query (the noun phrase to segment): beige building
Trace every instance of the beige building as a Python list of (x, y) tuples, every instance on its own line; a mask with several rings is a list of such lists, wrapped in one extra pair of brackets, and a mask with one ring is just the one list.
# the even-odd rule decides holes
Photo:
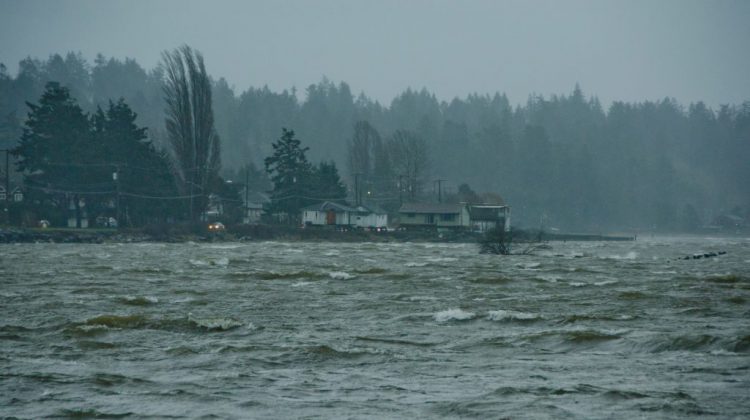
[(510, 228), (510, 207), (503, 205), (478, 204), (474, 205), (465, 203), (408, 203), (403, 205), (399, 211), (401, 226), (426, 226), (433, 226), (439, 228), (463, 228), (481, 232), (497, 227), (503, 227), (507, 232)]

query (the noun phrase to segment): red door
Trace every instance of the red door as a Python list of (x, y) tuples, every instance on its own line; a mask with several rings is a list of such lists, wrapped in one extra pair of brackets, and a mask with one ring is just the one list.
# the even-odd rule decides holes
[(326, 223), (329, 225), (335, 225), (336, 223), (336, 214), (333, 210), (329, 210), (326, 215)]

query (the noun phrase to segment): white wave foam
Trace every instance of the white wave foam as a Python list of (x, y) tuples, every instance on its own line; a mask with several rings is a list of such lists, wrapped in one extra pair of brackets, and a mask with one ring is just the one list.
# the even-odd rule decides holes
[(711, 356), (712, 355), (719, 356), (736, 356), (740, 354), (723, 349), (717, 349), (719, 350), (714, 350), (710, 351)]
[(473, 319), (476, 315), (474, 313), (462, 310), (458, 308), (453, 308), (447, 310), (441, 311), (434, 314), (434, 319), (438, 322), (444, 322), (454, 320), (460, 321)]
[(453, 262), (458, 261), (458, 258), (452, 257), (430, 257), (425, 259), (428, 260), (426, 261), (438, 263), (439, 262)]
[(154, 304), (159, 302), (158, 298), (151, 296), (147, 296), (139, 297), (131, 295), (127, 295), (122, 298), (127, 302), (143, 302), (154, 303)]
[(188, 318), (191, 322), (195, 323), (197, 326), (211, 330), (220, 330), (224, 331), (233, 328), (238, 327), (244, 325), (240, 322), (229, 318), (195, 318), (190, 315), (189, 314)]
[(434, 301), (438, 299), (436, 297), (428, 296), (412, 296), (407, 299), (410, 301)]
[(336, 280), (346, 280), (354, 278), (355, 276), (343, 271), (335, 271), (329, 273), (329, 277)]
[(579, 282), (570, 282), (569, 285), (575, 287), (583, 287), (587, 285), (587, 283)]
[(339, 256), (340, 254), (340, 252), (338, 251), (329, 251), (325, 253), (324, 252), (324, 256), (330, 256), (328, 257), (335, 256)]
[(630, 251), (623, 255), (610, 255), (603, 258), (605, 258), (617, 260), (634, 260), (638, 257), (638, 253), (634, 251)]
[(229, 265), (229, 259), (226, 257), (219, 257), (221, 258), (203, 260), (201, 259), (190, 259), (189, 262), (194, 266), (201, 267), (214, 266), (225, 267)]
[(599, 286), (603, 286), (617, 283), (617, 280), (603, 280), (605, 281), (595, 282), (594, 285)]
[(237, 244), (219, 244), (215, 245), (211, 245), (206, 248), (215, 249), (236, 249), (244, 246), (245, 245)]
[(409, 262), (404, 265), (407, 267), (423, 267), (427, 265), (427, 263), (425, 262)]
[(301, 287), (306, 286), (312, 284), (311, 282), (300, 281), (291, 285), (291, 287)]
[(495, 311), (488, 311), (488, 319), (493, 321), (514, 320), (533, 320), (541, 318), (540, 316), (536, 314), (516, 311), (502, 310), (497, 310)]
[(516, 267), (523, 269), (530, 270), (536, 269), (540, 267), (542, 263), (537, 262), (534, 262), (530, 263), (522, 263), (516, 264)]

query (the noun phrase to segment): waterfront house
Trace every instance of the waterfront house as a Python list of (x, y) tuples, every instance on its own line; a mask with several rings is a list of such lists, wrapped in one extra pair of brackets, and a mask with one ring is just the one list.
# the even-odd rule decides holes
[(399, 211), (401, 226), (451, 228), (468, 228), (470, 225), (470, 216), (466, 203), (404, 203)]
[(492, 205), (482, 204), (480, 205), (469, 205), (469, 212), (470, 222), (472, 230), (482, 233), (494, 228), (503, 228), (506, 232), (510, 230), (510, 207), (503, 205)]
[(325, 225), (334, 226), (351, 226), (357, 220), (354, 219), (359, 211), (355, 208), (329, 201), (325, 202), (308, 206), (302, 209), (302, 223), (305, 225), (312, 225), (321, 226)]
[(354, 218), (354, 226), (365, 229), (382, 229), (387, 227), (388, 221), (388, 216), (386, 212), (372, 209), (361, 205), (356, 208), (357, 212)]

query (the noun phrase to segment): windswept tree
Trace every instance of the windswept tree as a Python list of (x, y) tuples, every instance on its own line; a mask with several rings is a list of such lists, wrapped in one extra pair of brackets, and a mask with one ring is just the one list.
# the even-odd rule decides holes
[(297, 220), (300, 208), (310, 202), (309, 188), (311, 181), (313, 169), (306, 156), (307, 147), (302, 147), (299, 139), (295, 138), (294, 131), (283, 128), (281, 138), (272, 144), (274, 152), (264, 160), (266, 170), (269, 175), (274, 186), (271, 192), (271, 213), (286, 214), (287, 221), (292, 222)]
[(168, 140), (175, 162), (176, 175), (181, 192), (190, 197), (189, 206), (190, 219), (195, 221), (206, 208), (211, 187), (216, 184), (220, 167), (220, 140), (214, 126), (214, 118), (212, 107), (211, 81), (206, 71), (202, 54), (185, 45), (170, 52), (166, 51), (162, 55), (166, 79), (163, 87), (166, 104), (166, 128)]

